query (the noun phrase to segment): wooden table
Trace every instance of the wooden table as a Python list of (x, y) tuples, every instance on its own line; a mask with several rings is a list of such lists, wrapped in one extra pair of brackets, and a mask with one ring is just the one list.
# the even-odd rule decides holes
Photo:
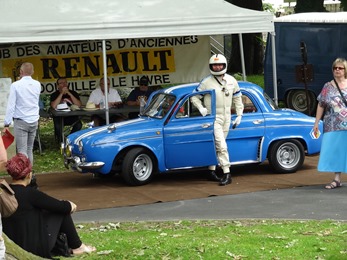
[[(106, 109), (89, 110), (85, 110), (82, 108), (83, 109), (72, 111), (61, 111), (53, 109), (51, 109), (51, 113), (53, 117), (58, 117), (60, 121), (61, 132), (62, 136), (62, 140), (64, 143), (64, 137), (65, 139), (64, 132), (64, 117), (75, 116), (84, 116), (101, 115), (106, 114)], [(124, 106), (121, 108), (110, 108), (108, 109), (109, 115), (122, 114), (127, 115), (131, 112), (139, 112), (139, 107), (135, 106)]]

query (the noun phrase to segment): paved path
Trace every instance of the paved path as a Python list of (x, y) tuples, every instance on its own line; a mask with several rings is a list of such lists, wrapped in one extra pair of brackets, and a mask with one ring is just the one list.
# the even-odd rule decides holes
[(217, 196), (201, 199), (185, 200), (136, 206), (130, 206), (86, 211), (76, 212), (73, 216), (75, 222), (78, 223), (95, 221), (100, 222), (150, 221), (176, 220), (219, 219), (285, 219), (326, 219), (343, 220), (347, 221), (347, 183), (344, 183), (342, 187), (334, 190), (325, 190), (322, 185), (308, 186), (295, 188), (266, 191), (253, 192), (240, 194)]

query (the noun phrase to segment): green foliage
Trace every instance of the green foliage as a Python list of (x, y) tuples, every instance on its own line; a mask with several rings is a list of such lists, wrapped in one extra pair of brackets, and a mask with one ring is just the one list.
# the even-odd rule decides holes
[(264, 88), (264, 76), (262, 75), (248, 75), (247, 77), (247, 81), (248, 81), (260, 86), (260, 87)]
[(341, 4), (340, 5), (343, 10), (343, 11), (347, 11), (347, 0), (340, 0)]
[(273, 5), (269, 3), (263, 3), (263, 10), (266, 11), (270, 12), (274, 14), (276, 11)]
[(55, 140), (54, 131), (54, 126), (52, 118), (40, 118), (40, 135), (43, 148), (42, 154), (41, 155), (38, 149), (34, 149), (34, 164), (33, 169), (35, 173), (59, 172), (63, 172), (68, 171), (64, 165), (63, 157), (60, 151), (60, 144)]
[(324, 0), (297, 0), (296, 3), (296, 5), (294, 9), (295, 11), (295, 13), (312, 12), (326, 12), (326, 10), (324, 6)]
[(97, 253), (75, 258), (92, 259), (202, 259), (335, 259), (347, 259), (347, 248), (344, 237), (347, 231), (347, 223), (336, 221), (298, 221), (276, 220), (246, 220), (210, 221), (147, 222), (95, 224), (77, 225), (83, 242), (97, 246)]

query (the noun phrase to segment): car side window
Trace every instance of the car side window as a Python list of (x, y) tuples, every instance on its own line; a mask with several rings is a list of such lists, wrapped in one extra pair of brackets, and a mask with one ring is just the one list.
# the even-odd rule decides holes
[[(183, 105), (181, 105), (179, 109), (175, 116), (176, 118), (180, 118), (197, 117), (202, 116), (199, 110), (193, 103), (191, 99), (192, 98), (190, 98), (186, 100)], [(208, 109), (208, 114), (210, 114), (211, 106), (211, 96), (210, 94), (206, 94), (202, 95), (200, 94), (195, 96), (202, 102), (202, 105)]]
[[(246, 95), (242, 95), (242, 101), (244, 105), (244, 109), (243, 113), (252, 113), (257, 112), (257, 108), (256, 107), (250, 98)], [(235, 114), (236, 112), (235, 107), (233, 102), (231, 110), (231, 114)]]

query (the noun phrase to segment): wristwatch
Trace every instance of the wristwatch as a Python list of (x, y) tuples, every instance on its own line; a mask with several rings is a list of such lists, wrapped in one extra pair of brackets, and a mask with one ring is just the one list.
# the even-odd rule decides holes
[(7, 124), (5, 125), (3, 126), (5, 127), (9, 127), (11, 125)]

